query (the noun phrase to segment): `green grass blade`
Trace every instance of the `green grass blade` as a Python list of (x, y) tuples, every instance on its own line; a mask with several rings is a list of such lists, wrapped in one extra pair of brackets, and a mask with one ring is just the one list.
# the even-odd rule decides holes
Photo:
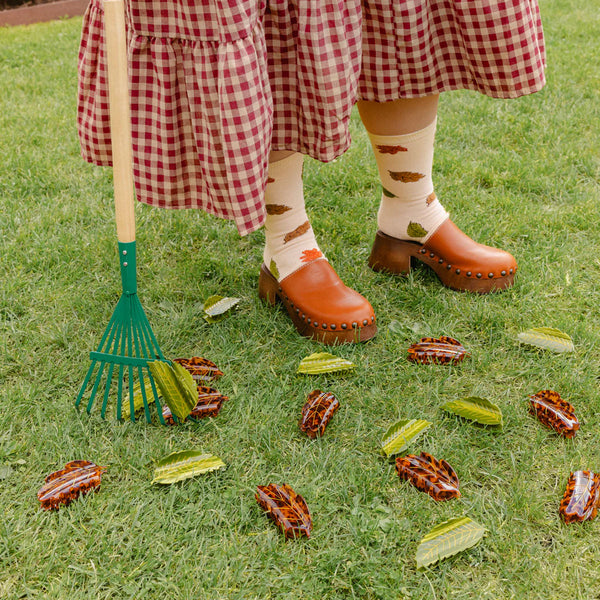
[(158, 462), (155, 469), (152, 483), (169, 484), (225, 467), (225, 463), (219, 458), (213, 455), (203, 453), (199, 451), (181, 451), (169, 455)]

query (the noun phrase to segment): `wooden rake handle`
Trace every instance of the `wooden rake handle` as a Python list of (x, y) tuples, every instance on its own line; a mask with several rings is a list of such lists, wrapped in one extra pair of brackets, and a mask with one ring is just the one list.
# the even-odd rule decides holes
[(125, 13), (123, 0), (104, 0), (105, 37), (106, 43), (110, 118), (113, 164), (115, 211), (118, 241), (126, 243), (135, 241), (135, 224), (132, 143), (127, 65), (127, 45), (125, 25)]

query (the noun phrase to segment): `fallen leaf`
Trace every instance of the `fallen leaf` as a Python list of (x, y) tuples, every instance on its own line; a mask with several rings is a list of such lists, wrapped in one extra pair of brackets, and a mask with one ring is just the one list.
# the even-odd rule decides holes
[(572, 405), (561, 397), (557, 392), (550, 390), (543, 390), (529, 397), (530, 403), (530, 413), (536, 416), (541, 423), (557, 432), (567, 438), (573, 438), (580, 426)]
[(440, 338), (424, 337), (418, 342), (411, 345), (408, 350), (408, 360), (412, 362), (423, 364), (450, 364), (455, 365), (461, 362), (468, 354), (462, 344), (453, 338), (446, 336), (441, 336)]
[(543, 327), (532, 328), (518, 334), (517, 338), (521, 343), (544, 349), (550, 350), (558, 353), (574, 351), (574, 345), (571, 337), (567, 334), (555, 328)]
[(268, 515), (282, 530), (286, 538), (290, 538), (304, 536), (309, 537), (312, 529), (312, 520), (306, 501), (288, 485), (268, 484), (270, 485), (257, 487), (256, 499), (261, 508), (266, 511)]
[(398, 421), (388, 428), (381, 442), (382, 449), (388, 457), (399, 453), (405, 450), (411, 442), (415, 439), (424, 431), (433, 424), (425, 420), (410, 419)]
[(151, 483), (170, 484), (202, 474), (223, 468), (227, 465), (218, 457), (198, 451), (190, 450), (173, 453), (162, 459), (156, 463), (153, 479)]
[(503, 427), (503, 416), (499, 407), (486, 399), (477, 397), (469, 397), (462, 399), (449, 402), (442, 405), (442, 409), (481, 424)]
[(314, 390), (308, 395), (308, 399), (302, 409), (299, 425), (300, 429), (307, 434), (308, 437), (315, 438), (318, 436), (322, 436), (327, 425), (339, 407), (339, 402), (333, 393), (319, 390)]
[(596, 516), (600, 499), (600, 475), (588, 470), (583, 471), (577, 471), (570, 474), (565, 493), (559, 507), (559, 512), (561, 516), (566, 523), (580, 522), (594, 519)]
[(481, 540), (487, 529), (463, 515), (463, 517), (453, 518), (442, 523), (433, 528), (420, 542), (416, 555), (417, 569), (421, 569), (438, 561), (458, 553), (475, 545)]
[(412, 455), (396, 458), (396, 470), (399, 476), (408, 481), (419, 490), (425, 492), (437, 501), (441, 501), (460, 497), (459, 486), (459, 481), (455, 471), (446, 461), (437, 459), (423, 451), (420, 456)]
[(298, 368), (297, 373), (308, 374), (316, 374), (349, 370), (356, 367), (352, 362), (329, 353), (322, 352), (320, 353), (314, 353), (302, 360)]

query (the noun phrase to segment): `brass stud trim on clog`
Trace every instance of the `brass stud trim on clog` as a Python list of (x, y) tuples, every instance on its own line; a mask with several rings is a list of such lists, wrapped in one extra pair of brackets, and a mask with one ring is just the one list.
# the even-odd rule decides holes
[(461, 273), (461, 269), (456, 269), (455, 273), (458, 275)]
[(506, 276), (506, 271), (504, 270), (502, 271), (501, 272), (501, 276)]
[(492, 272), (488, 273), (488, 277), (491, 278), (495, 277), (494, 276), (494, 274), (495, 273)]
[(448, 264), (447, 267), (448, 270), (451, 270), (452, 266), (451, 264)]
[(431, 257), (429, 258), (433, 258), (435, 257), (435, 253), (431, 252), (430, 252), (429, 256)]
[(471, 277), (472, 273), (471, 271), (470, 271), (466, 273), (467, 277)]
[(359, 326), (358, 325), (357, 322), (353, 322), (352, 324), (352, 328), (355, 329)]
[(421, 248), (420, 251), (421, 254), (424, 254), (428, 251), (424, 248)]
[(336, 330), (336, 326), (335, 324), (331, 324), (330, 327), (332, 330)]
[(509, 273), (512, 274), (513, 274), (514, 269), (512, 268), (510, 268)]
[(482, 276), (482, 273), (477, 273), (476, 276), (479, 280)]
[(341, 328), (345, 330), (346, 328), (347, 330), (347, 325), (346, 323), (342, 323), (341, 326)]

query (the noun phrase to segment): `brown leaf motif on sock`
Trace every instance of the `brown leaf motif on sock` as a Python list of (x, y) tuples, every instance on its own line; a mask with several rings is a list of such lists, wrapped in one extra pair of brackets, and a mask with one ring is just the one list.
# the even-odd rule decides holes
[(407, 228), (407, 233), (410, 237), (415, 238), (421, 238), (427, 235), (427, 231), (418, 223), (411, 221)]
[(408, 150), (407, 148), (399, 145), (377, 145), (377, 150), (382, 154), (389, 154), (394, 155), (400, 152), (407, 152)]
[(308, 231), (311, 227), (308, 220), (302, 224), (292, 231), (286, 234), (284, 238), (284, 244), (294, 239), (299, 237)]
[(407, 183), (416, 182), (425, 177), (425, 175), (419, 173), (407, 171), (396, 172), (394, 171), (388, 171), (391, 177), (395, 181), (399, 181), (403, 183)]
[(269, 184), (275, 182), (275, 179), (271, 177), (268, 177), (266, 183)]
[(435, 192), (432, 192), (426, 199), (426, 205), (428, 206), (434, 202), (437, 198)]
[(280, 215), (292, 209), (290, 207), (285, 205), (275, 204), (266, 204), (265, 207), (268, 215)]
[(390, 191), (384, 187), (382, 185), (382, 192), (385, 197), (390, 198), (397, 198), (397, 196)]
[(303, 251), (300, 259), (302, 263), (307, 263), (317, 259), (323, 256), (322, 252), (316, 248), (311, 249)]

